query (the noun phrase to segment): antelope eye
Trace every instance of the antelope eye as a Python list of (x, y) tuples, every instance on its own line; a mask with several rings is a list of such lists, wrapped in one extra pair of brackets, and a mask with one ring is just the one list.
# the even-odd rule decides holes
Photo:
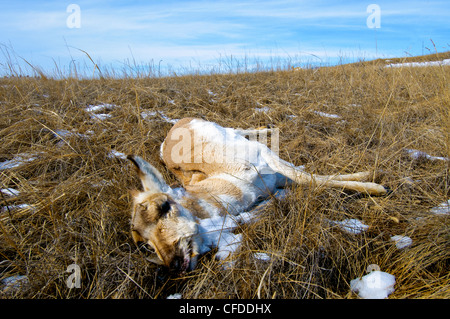
[(166, 201), (161, 205), (160, 210), (161, 215), (165, 215), (170, 209), (171, 207), (169, 202), (167, 201)]

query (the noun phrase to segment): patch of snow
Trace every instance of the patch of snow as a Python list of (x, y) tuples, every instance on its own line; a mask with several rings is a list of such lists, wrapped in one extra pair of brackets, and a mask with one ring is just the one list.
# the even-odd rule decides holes
[(323, 112), (317, 111), (313, 111), (314, 114), (315, 112), (315, 114), (320, 116), (323, 117), (334, 119), (339, 119), (342, 117), (336, 114), (331, 114)]
[(347, 220), (339, 221), (329, 221), (333, 224), (337, 225), (342, 229), (347, 232), (353, 234), (358, 234), (362, 232), (368, 230), (369, 226), (356, 219), (345, 219)]
[(218, 247), (220, 239), (223, 234), (227, 232), (231, 233), (237, 226), (237, 222), (228, 216), (215, 216), (210, 218), (201, 219), (199, 225), (199, 232), (203, 239), (203, 247), (202, 251), (206, 252), (213, 247)]
[(430, 211), (431, 213), (441, 215), (450, 214), (450, 199), (445, 202), (444, 202), (437, 206), (432, 208)]
[(246, 224), (256, 220), (256, 217), (253, 211), (251, 212), (253, 213), (247, 212), (240, 213), (237, 217), (236, 215), (235, 219), (236, 221), (241, 224)]
[(242, 234), (234, 234), (233, 232), (240, 224), (247, 223), (254, 221), (255, 215), (253, 212), (244, 212), (236, 216), (229, 215), (225, 216), (216, 215), (212, 217), (199, 220), (199, 233), (202, 237), (203, 245), (200, 249), (201, 254), (205, 253), (211, 249), (216, 248), (218, 249), (215, 257), (220, 260), (226, 260), (229, 262), (223, 265), (226, 267), (231, 266), (234, 262), (228, 258), (237, 252), (242, 242)]
[(270, 261), (271, 259), (271, 257), (266, 253), (256, 252), (258, 253), (254, 253), (253, 256), (256, 259), (262, 261)]
[(111, 110), (117, 107), (117, 105), (113, 104), (101, 104), (97, 105), (88, 105), (85, 109), (88, 113), (97, 112), (103, 110)]
[(361, 278), (357, 278), (350, 281), (350, 287), (352, 291), (358, 294), (361, 298), (366, 299), (383, 299), (387, 298), (390, 294), (394, 292), (395, 276), (385, 272), (379, 270), (375, 270), (366, 275)]
[(112, 150), (108, 153), (107, 157), (110, 158), (114, 158), (127, 159), (127, 155), (124, 154), (124, 153), (116, 151), (117, 150)]
[(407, 236), (395, 235), (396, 236), (392, 236), (390, 239), (395, 242), (395, 244), (398, 249), (402, 249), (407, 247), (411, 245), (412, 244), (412, 240), (411, 238)]
[(403, 63), (389, 64), (384, 67), (387, 67), (397, 68), (400, 67), (419, 67), (446, 66), (450, 65), (450, 59), (446, 59), (442, 61), (438, 61), (418, 62), (411, 62)]
[(417, 150), (413, 149), (405, 149), (405, 150), (409, 155), (411, 158), (416, 160), (421, 159), (426, 159), (434, 161), (434, 160), (449, 161), (449, 158), (445, 157), (440, 157), (432, 156), (422, 151)]
[(180, 120), (178, 119), (172, 119), (167, 116), (162, 112), (160, 111), (152, 111), (148, 110), (146, 111), (142, 111), (140, 114), (143, 119), (147, 119), (149, 117), (155, 117), (159, 115), (163, 120), (169, 123), (174, 124), (178, 122)]
[(142, 111), (140, 114), (143, 119), (146, 119), (148, 117), (157, 116), (158, 112), (154, 111)]
[(240, 245), (242, 241), (242, 234), (236, 234), (229, 232), (222, 232), (222, 233), (218, 240), (217, 245), (218, 250), (215, 256), (220, 260), (224, 260), (226, 259), (233, 254), (237, 252), (240, 247)]
[(160, 116), (167, 122), (173, 124), (177, 123), (180, 120), (178, 119), (172, 119), (165, 115), (166, 114), (160, 113)]
[(27, 276), (21, 275), (18, 275), (14, 276), (8, 277), (2, 280), (1, 281), (1, 282), (4, 286), (2, 290), (5, 292), (8, 290), (15, 290), (19, 289), (23, 286), (29, 284), (29, 280)]
[(114, 180), (108, 181), (105, 180), (98, 183), (91, 183), (92, 187), (99, 188), (107, 187), (108, 186), (112, 186), (114, 181), (115, 182), (117, 181), (113, 179)]
[(1, 207), (0, 212), (2, 212), (2, 213), (7, 211), (18, 210), (24, 210), (29, 209), (34, 210), (34, 207), (28, 204), (19, 204), (17, 205), (10, 205)]
[(65, 138), (69, 137), (74, 136), (81, 138), (88, 138), (90, 137), (84, 134), (79, 133), (66, 130), (55, 130), (54, 132), (58, 138)]
[(14, 157), (13, 159), (2, 162), (0, 162), (0, 170), (15, 168), (20, 166), (28, 162), (30, 162), (35, 160), (39, 157), (36, 155), (31, 155), (27, 154), (23, 153), (25, 154), (20, 154)]
[(107, 113), (95, 113), (97, 112), (106, 110), (108, 111), (113, 110), (113, 109), (118, 107), (118, 106), (114, 104), (110, 104), (104, 103), (103, 104), (95, 105), (88, 105), (85, 109), (86, 112), (90, 113), (90, 117), (95, 120), (100, 121), (102, 121), (112, 117), (112, 115)]
[(18, 196), (20, 193), (19, 191), (13, 188), (7, 188), (3, 189), (0, 189), (0, 192), (5, 195), (7, 196), (14, 197)]
[(111, 114), (101, 113), (99, 114), (91, 114), (91, 118), (95, 120), (102, 121), (112, 117), (112, 115)]
[[(254, 222), (258, 217), (259, 213), (263, 207), (273, 200), (273, 198), (260, 202), (258, 205), (247, 212), (243, 212), (235, 216), (231, 215), (221, 216), (217, 211), (212, 217), (199, 220), (199, 233), (202, 238), (203, 244), (200, 248), (200, 254), (205, 253), (214, 248), (218, 249), (215, 257), (220, 260), (224, 260), (225, 262), (223, 266), (226, 268), (233, 265), (233, 261), (230, 257), (238, 251), (242, 241), (242, 234), (237, 234), (233, 233), (239, 225)], [(282, 189), (275, 193), (273, 197), (276, 198), (281, 199), (287, 196), (289, 190)], [(254, 256), (257, 259), (266, 261), (271, 259), (266, 253), (255, 253)]]
[(178, 293), (177, 293), (167, 296), (166, 300), (167, 299), (182, 299), (182, 294)]
[(258, 113), (265, 113), (270, 112), (271, 109), (269, 107), (265, 106), (266, 107), (260, 107), (254, 108), (254, 111)]

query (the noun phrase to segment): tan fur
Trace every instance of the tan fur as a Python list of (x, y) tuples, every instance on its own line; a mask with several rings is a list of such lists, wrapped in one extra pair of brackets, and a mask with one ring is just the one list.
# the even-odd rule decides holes
[[(132, 234), (134, 242), (146, 242), (154, 249), (160, 259), (166, 266), (170, 266), (176, 254), (176, 244), (179, 239), (177, 224), (178, 224), (178, 210), (177, 206), (171, 197), (163, 193), (150, 194), (142, 193), (135, 198), (132, 214)], [(169, 214), (172, 218), (166, 218)]]
[[(184, 271), (195, 267), (197, 255), (201, 252), (202, 237), (197, 228), (198, 220), (219, 214), (238, 214), (249, 208), (262, 198), (266, 197), (278, 187), (284, 186), (292, 181), (303, 184), (344, 188), (375, 195), (382, 195), (387, 192), (383, 186), (373, 183), (360, 182), (371, 175), (367, 171), (353, 174), (320, 176), (307, 173), (282, 160), (264, 145), (254, 141), (248, 141), (241, 136), (256, 134), (254, 130), (236, 130), (223, 128), (214, 123), (192, 118), (185, 118), (176, 123), (168, 133), (161, 147), (161, 156), (166, 165), (182, 184), (187, 193), (181, 195), (166, 184), (161, 175), (153, 166), (137, 156), (128, 156), (136, 166), (145, 192), (131, 192), (134, 199), (132, 214), (132, 237), (136, 242), (143, 241), (153, 247), (160, 260), (164, 265)], [(239, 159), (246, 148), (256, 150), (257, 158), (247, 162)], [(230, 149), (232, 157), (228, 157), (224, 160), (217, 156)], [(231, 138), (226, 141), (226, 134), (231, 134)], [(220, 136), (211, 136), (215, 132)], [(223, 145), (222, 136), (227, 145)]]
[[(194, 118), (185, 118), (176, 123), (168, 133), (163, 145), (162, 152), (162, 157), (168, 169), (174, 173), (184, 186), (196, 184), (197, 180), (202, 180), (214, 175), (221, 173), (234, 173), (239, 171), (242, 169), (241, 165), (237, 165), (234, 163), (218, 163), (214, 161), (214, 157), (209, 153), (202, 153), (200, 157), (204, 160), (200, 163), (196, 163), (197, 150), (203, 150), (207, 149), (206, 143), (196, 143), (195, 139), (196, 135), (195, 131), (192, 131), (189, 125)], [(172, 157), (172, 152), (174, 147), (179, 144), (180, 139), (173, 137), (173, 133), (179, 128), (184, 128), (191, 133), (188, 135), (191, 137), (190, 150), (190, 157), (188, 163), (179, 163), (174, 161)], [(202, 178), (195, 178), (197, 175), (202, 175)]]
[[(186, 197), (182, 199), (181, 204), (184, 207), (189, 211), (192, 212), (193, 216), (197, 218), (202, 219), (210, 217), (209, 213), (200, 205), (198, 200), (199, 199), (190, 197)], [(211, 201), (210, 204), (215, 205), (214, 201)]]

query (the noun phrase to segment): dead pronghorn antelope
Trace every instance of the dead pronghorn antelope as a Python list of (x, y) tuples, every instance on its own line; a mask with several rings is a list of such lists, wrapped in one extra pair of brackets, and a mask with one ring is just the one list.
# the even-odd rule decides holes
[(157, 262), (180, 271), (192, 270), (196, 265), (198, 255), (206, 251), (199, 228), (202, 219), (229, 214), (236, 215), (246, 211), (260, 201), (266, 198), (278, 188), (281, 188), (292, 182), (342, 188), (375, 195), (386, 195), (386, 188), (376, 183), (360, 182), (371, 175), (367, 172), (344, 175), (332, 175), (322, 176), (309, 174), (281, 159), (263, 143), (245, 138), (248, 135), (257, 134), (260, 130), (238, 130), (230, 128), (224, 128), (214, 123), (198, 119), (186, 118), (177, 122), (169, 132), (161, 147), (161, 156), (167, 167), (183, 185), (184, 189), (173, 189), (166, 183), (158, 170), (138, 156), (127, 156), (137, 167), (144, 191), (131, 191), (134, 198), (131, 224), (133, 241), (147, 243), (153, 247), (158, 257)]

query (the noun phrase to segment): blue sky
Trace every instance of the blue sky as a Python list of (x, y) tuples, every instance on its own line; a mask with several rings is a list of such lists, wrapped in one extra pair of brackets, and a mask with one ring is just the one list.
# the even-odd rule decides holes
[[(22, 58), (50, 73), (56, 64), (62, 70), (69, 69), (72, 60), (89, 65), (86, 55), (80, 49), (89, 53), (93, 60), (101, 65), (122, 68), (126, 65), (153, 64), (176, 71), (186, 69), (224, 69), (232, 59), (243, 61), (245, 55), (249, 61), (258, 60), (266, 64), (288, 60), (293, 64), (312, 63), (332, 64), (342, 60), (346, 61), (384, 57), (427, 54), (432, 47), (431, 38), (439, 51), (450, 51), (450, 8), (448, 0), (426, 1), (344, 1), (280, 0), (252, 1), (248, 0), (230, 1), (177, 1), (173, 0), (155, 1), (76, 1), (2, 1), (0, 13), (0, 43), (3, 53), (7, 50), (14, 53), (14, 62), (24, 64)], [(380, 10), (380, 28), (368, 28), (367, 19), (371, 13), (366, 10), (370, 4), (377, 4)], [(70, 3), (79, 5), (80, 11), (79, 28), (68, 28), (67, 19), (73, 12), (66, 12)], [(7, 60), (4, 53), (0, 55), (0, 72), (4, 72)]]

